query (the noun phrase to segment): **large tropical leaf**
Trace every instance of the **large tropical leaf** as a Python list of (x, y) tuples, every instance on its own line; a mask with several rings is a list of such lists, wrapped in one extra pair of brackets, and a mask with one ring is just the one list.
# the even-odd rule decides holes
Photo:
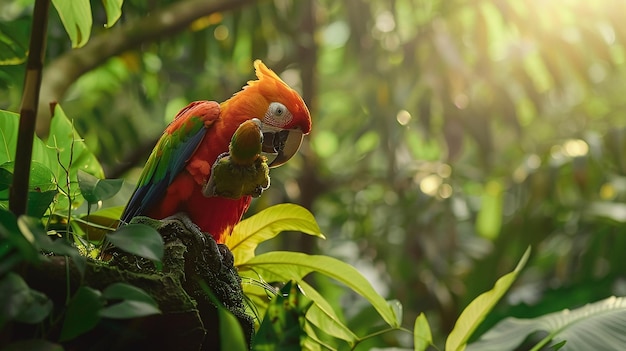
[(464, 350), (468, 340), (476, 329), (499, 300), (508, 290), (526, 263), (530, 254), (530, 248), (528, 248), (514, 270), (498, 279), (495, 284), (494, 288), (480, 295), (467, 306), (456, 321), (455, 326), (447, 338), (445, 348), (446, 351), (460, 351)]
[(310, 285), (304, 281), (302, 281), (298, 284), (306, 296), (313, 301), (313, 305), (308, 310), (306, 314), (307, 321), (314, 325), (322, 331), (334, 337), (345, 341), (352, 347), (359, 338), (348, 328), (333, 309), (328, 301), (316, 290)]
[(91, 33), (92, 21), (92, 15), (90, 3), (88, 0), (75, 0), (71, 1), (67, 0), (53, 0), (52, 2), (55, 7), (64, 26), (72, 42), (72, 47), (76, 48), (84, 46), (89, 39)]
[(389, 325), (395, 327), (399, 326), (398, 319), (393, 309), (382, 296), (377, 293), (369, 282), (353, 267), (346, 263), (331, 257), (318, 255), (308, 255), (301, 253), (277, 251), (266, 253), (255, 257), (238, 267), (241, 275), (255, 280), (257, 274), (267, 281), (286, 281), (291, 280), (300, 281), (307, 275), (313, 272), (323, 274), (344, 284), (357, 293), (367, 299)]
[(425, 351), (429, 346), (433, 344), (432, 335), (431, 331), (430, 326), (426, 317), (423, 313), (420, 313), (416, 319), (414, 324), (414, 328), (413, 332), (414, 336), (414, 351)]
[(227, 238), (225, 243), (231, 251), (235, 259), (234, 265), (239, 266), (254, 257), (254, 252), (259, 243), (271, 239), (283, 231), (298, 231), (323, 238), (324, 237), (315, 219), (311, 213), (303, 207), (292, 204), (279, 204), (266, 209), (251, 217), (238, 223), (233, 230), (232, 235)]
[(559, 350), (566, 351), (609, 350), (622, 350), (626, 344), (626, 297), (611, 297), (574, 310), (565, 310), (530, 319), (507, 318), (499, 323), (485, 334), (476, 342), (468, 345), (467, 350), (496, 351), (515, 350), (530, 334), (540, 331), (549, 333), (533, 349), (537, 349), (549, 343), (553, 345), (565, 342)]
[[(67, 116), (60, 105), (56, 104), (50, 127), (50, 135), (46, 141), (49, 160), (49, 166), (57, 178), (58, 185), (69, 195), (72, 201), (71, 206), (79, 206), (83, 200), (78, 183), (78, 169), (99, 178), (104, 178), (104, 172), (99, 162), (93, 154), (88, 149), (84, 141), (74, 127), (73, 123)], [(62, 198), (56, 206), (57, 210), (65, 209), (70, 205), (67, 200)]]

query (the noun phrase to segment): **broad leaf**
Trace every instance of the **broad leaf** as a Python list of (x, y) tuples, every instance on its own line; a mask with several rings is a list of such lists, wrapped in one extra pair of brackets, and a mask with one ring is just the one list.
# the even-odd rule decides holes
[(249, 350), (240, 322), (231, 312), (219, 304), (217, 308), (218, 313), (219, 323), (220, 340), (222, 341), (221, 350), (244, 351)]
[(87, 240), (100, 242), (104, 239), (105, 235), (116, 230), (118, 226), (120, 216), (121, 216), (124, 206), (118, 206), (114, 207), (108, 207), (94, 212), (88, 215), (86, 214), (80, 217), (74, 217), (70, 223), (74, 231)]
[(384, 298), (378, 294), (367, 280), (352, 266), (332, 257), (281, 251), (275, 251), (256, 256), (239, 267), (240, 274), (244, 275), (247, 270), (249, 276), (254, 279), (254, 274), (250, 274), (250, 271), (258, 273), (265, 281), (287, 281), (291, 280), (300, 281), (305, 276), (312, 272), (323, 274), (344, 284), (368, 300), (386, 322), (393, 327), (398, 327), (397, 318), (393, 310)]
[(53, 240), (48, 236), (42, 225), (40, 220), (36, 218), (27, 216), (20, 216), (17, 221), (18, 226), (24, 235), (34, 238), (34, 241), (39, 248), (44, 251), (53, 253), (56, 255), (67, 256), (71, 258), (80, 274), (83, 275), (86, 267), (86, 258), (80, 254), (80, 252), (67, 241), (63, 239)]
[[(19, 115), (12, 112), (0, 110), (0, 164), (5, 164), (3, 163), (14, 161), (15, 159), (19, 121)], [(35, 137), (33, 142), (32, 161), (36, 161), (47, 166), (52, 170), (50, 166), (49, 151), (45, 144), (40, 138)]]
[[(48, 209), (58, 192), (55, 176), (47, 165), (33, 160), (31, 164), (29, 179), (29, 185), (27, 214), (31, 216), (41, 218)], [(0, 200), (8, 200), (8, 188), (12, 183), (15, 162), (10, 161), (0, 165)]]
[[(61, 107), (57, 104), (54, 110), (54, 116), (51, 121), (50, 130), (50, 135), (47, 142), (50, 161), (49, 165), (56, 177), (60, 187), (72, 197), (73, 206), (79, 205), (82, 201), (82, 196), (80, 193), (78, 183), (78, 170), (81, 170), (94, 176), (100, 178), (104, 178), (104, 173), (102, 168), (95, 156), (89, 151), (86, 145), (74, 128), (72, 123), (67, 117)], [(69, 205), (66, 203), (61, 205), (57, 204), (57, 209), (61, 209), (65, 208)]]
[(199, 280), (198, 282), (203, 291), (212, 302), (218, 311), (219, 327), (220, 338), (223, 342), (220, 349), (222, 350), (245, 351), (249, 350), (241, 325), (237, 318), (227, 309), (223, 305), (219, 299), (214, 295), (211, 289), (206, 282)]
[(14, 265), (23, 260), (32, 263), (37, 263), (43, 258), (34, 244), (34, 238), (28, 234), (24, 235), (19, 229), (17, 224), (17, 220), (13, 213), (4, 209), (0, 209), (0, 241), (4, 244), (0, 246), (0, 277), (9, 271)]
[(52, 0), (52, 1), (67, 32), (72, 42), (72, 47), (77, 48), (81, 47), (86, 44), (90, 36), (92, 24), (92, 14), (89, 0)]
[(514, 270), (498, 279), (495, 284), (494, 288), (480, 295), (476, 298), (466, 307), (457, 320), (453, 329), (446, 340), (445, 351), (460, 351), (464, 350), (468, 340), (476, 329), (495, 305), (508, 290), (515, 280), (527, 261), (530, 254), (530, 248), (528, 248)]
[(232, 235), (227, 238), (225, 243), (229, 248), (233, 254), (235, 261), (234, 265), (238, 266), (246, 262), (254, 256), (254, 252), (259, 243), (271, 239), (283, 231), (300, 231), (304, 233), (324, 238), (324, 237), (312, 214), (303, 207), (292, 204), (280, 204), (268, 208), (237, 224), (233, 230)]
[(108, 300), (117, 299), (140, 301), (151, 304), (157, 306), (155, 299), (142, 289), (125, 283), (118, 282), (110, 285), (102, 291), (102, 296)]
[(125, 300), (104, 308), (99, 311), (99, 316), (104, 318), (119, 319), (127, 319), (138, 318), (156, 314), (161, 314), (161, 311), (153, 304), (142, 301), (130, 300)]
[(115, 246), (129, 253), (143, 257), (151, 260), (160, 262), (164, 253), (164, 243), (162, 238), (158, 231), (149, 226), (141, 224), (129, 224), (119, 228), (117, 231), (106, 235), (107, 239)]
[(312, 304), (311, 300), (301, 293), (296, 282), (290, 280), (273, 299), (269, 305), (260, 327), (255, 336), (253, 350), (263, 351), (278, 350), (292, 350), (296, 351), (302, 349), (302, 342), (306, 339), (306, 334), (304, 329), (305, 323), (305, 315)]
[(425, 315), (421, 312), (415, 320), (414, 329), (414, 351), (426, 351), (429, 346), (433, 344), (432, 336), (430, 327)]
[(70, 301), (65, 314), (65, 318), (61, 332), (59, 341), (65, 341), (70, 340), (90, 330), (96, 326), (100, 320), (99, 312), (104, 307), (104, 302), (99, 291), (82, 285), (77, 291)]
[(17, 273), (9, 272), (0, 281), (0, 296), (3, 296), (0, 300), (0, 329), (9, 321), (14, 320), (25, 323), (37, 323), (42, 321), (52, 310), (52, 302), (43, 294), (37, 291), (30, 289), (24, 280)]
[(7, 22), (0, 22), (0, 66), (5, 65), (18, 65), (23, 63), (26, 61), (28, 48), (31, 23), (28, 19), (22, 18)]
[(107, 18), (107, 22), (106, 27), (110, 27), (114, 25), (120, 17), (122, 13), (121, 8), (122, 8), (123, 0), (102, 0), (106, 12)]
[(313, 305), (308, 309), (306, 316), (307, 320), (321, 330), (334, 337), (345, 341), (352, 347), (359, 338), (342, 322), (326, 299), (316, 290), (314, 288), (304, 281), (300, 281), (299, 284), (304, 294), (313, 301)]
[[(56, 181), (54, 175), (48, 166), (38, 161), (32, 161), (31, 164), (29, 184), (29, 188), (35, 191), (41, 192), (56, 189)], [(12, 160), (1, 165), (0, 167), (3, 171), (2, 179), (0, 179), (0, 190), (8, 188), (11, 184), (13, 176), (15, 163)]]
[(123, 183), (123, 179), (101, 179), (79, 169), (77, 173), (77, 178), (81, 193), (85, 199), (89, 204), (93, 204), (111, 197), (118, 193)]
[(43, 217), (46, 212), (50, 207), (55, 197), (57, 196), (58, 192), (57, 190), (50, 190), (42, 192), (36, 191), (29, 191), (27, 197), (28, 198), (27, 205), (27, 215), (34, 217), (39, 218)]
[(622, 350), (626, 344), (626, 297), (611, 297), (574, 310), (565, 310), (530, 319), (506, 318), (486, 333), (476, 342), (469, 345), (467, 350), (487, 351), (494, 350), (514, 350), (524, 341), (527, 336), (538, 331), (544, 331), (549, 333), (535, 349), (552, 342), (556, 346), (564, 342), (560, 350), (575, 351), (598, 350)]

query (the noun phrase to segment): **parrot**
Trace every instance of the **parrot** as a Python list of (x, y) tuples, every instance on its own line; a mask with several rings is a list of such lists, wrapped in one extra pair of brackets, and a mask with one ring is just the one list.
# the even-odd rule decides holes
[(258, 197), (270, 186), (269, 169), (267, 162), (267, 157), (262, 155), (262, 145), (263, 141), (262, 124), (259, 119), (253, 118), (242, 123), (234, 133), (229, 146), (229, 152), (221, 154), (213, 165), (209, 179), (203, 188), (203, 195), (208, 196), (219, 196), (236, 199), (246, 195)]
[[(234, 162), (239, 153), (236, 149), (240, 143), (236, 131), (243, 124), (242, 135), (247, 133), (249, 125), (244, 122), (257, 118), (261, 125), (262, 141), (253, 138), (252, 144), (259, 143), (268, 168), (278, 167), (293, 157), (301, 145), (303, 137), (311, 131), (311, 115), (301, 96), (260, 60), (255, 60), (253, 64), (257, 80), (248, 81), (243, 88), (221, 103), (206, 100), (194, 101), (180, 111), (166, 128), (151, 153), (141, 174), (136, 187), (120, 218), (120, 226), (129, 223), (134, 216), (145, 216), (160, 220), (182, 212), (205, 233), (213, 237), (218, 244), (223, 242), (250, 206), (252, 196), (243, 190), (240, 197), (220, 195), (219, 181), (216, 188), (211, 185), (220, 178), (210, 180), (214, 165), (220, 161), (220, 155), (228, 152), (232, 143), (236, 150), (231, 150), (230, 162)], [(242, 141), (244, 150), (250, 146)], [(232, 152), (236, 155), (234, 160)]]

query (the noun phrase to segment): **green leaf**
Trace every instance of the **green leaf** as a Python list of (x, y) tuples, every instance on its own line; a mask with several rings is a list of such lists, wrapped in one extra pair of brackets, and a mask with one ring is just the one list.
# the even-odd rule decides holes
[(249, 350), (241, 325), (236, 317), (228, 310), (222, 306), (218, 305), (219, 330), (220, 334), (220, 340), (222, 341), (221, 350), (245, 351)]
[(468, 339), (495, 305), (508, 290), (515, 280), (525, 265), (530, 255), (530, 246), (524, 254), (514, 270), (498, 279), (495, 284), (494, 288), (480, 295), (476, 298), (466, 307), (457, 320), (453, 329), (446, 340), (445, 351), (460, 351), (464, 350)]
[[(8, 190), (12, 183), (13, 179), (13, 172), (5, 168), (5, 164), (6, 165), (14, 162), (8, 162), (0, 166), (0, 191)], [(8, 199), (8, 193), (7, 191), (5, 196), (4, 193), (2, 197), (0, 200), (3, 200)]]
[(504, 196), (503, 185), (498, 181), (492, 180), (487, 183), (484, 190), (481, 201), (481, 206), (476, 219), (476, 231), (482, 236), (493, 241), (499, 235), (502, 223), (502, 216)]
[(414, 351), (426, 351), (429, 346), (433, 344), (432, 335), (430, 327), (426, 317), (423, 313), (420, 313), (415, 321), (414, 328)]
[(114, 283), (106, 287), (102, 292), (102, 296), (108, 300), (118, 299), (143, 302), (154, 306), (158, 305), (154, 298), (142, 289), (125, 283)]
[(129, 224), (119, 228), (117, 231), (106, 235), (107, 239), (115, 246), (129, 253), (143, 257), (151, 260), (160, 262), (164, 253), (164, 243), (162, 238), (157, 230), (149, 226), (142, 224)]
[(15, 152), (17, 143), (17, 139), (19, 120), (19, 115), (13, 112), (0, 110), (0, 164), (14, 160)]
[[(57, 187), (55, 176), (48, 166), (38, 161), (33, 160), (31, 163), (29, 185), (29, 189), (40, 192), (55, 190)], [(0, 169), (3, 171), (0, 180), (0, 190), (6, 189), (12, 184), (15, 162), (9, 161), (0, 165)]]
[(123, 0), (102, 0), (106, 12), (107, 18), (107, 22), (106, 27), (111, 27), (117, 22), (120, 17), (122, 13), (121, 8), (122, 8)]
[[(57, 186), (55, 177), (49, 167), (37, 161), (32, 161), (30, 171), (27, 214), (36, 217), (42, 217), (47, 210), (57, 194)], [(13, 160), (0, 165), (0, 191), (6, 190), (12, 183), (13, 179), (14, 165)], [(1, 200), (6, 200), (8, 196), (8, 191), (5, 191), (6, 196), (2, 196)]]
[(127, 319), (138, 318), (156, 314), (161, 314), (161, 311), (153, 304), (142, 301), (132, 300), (125, 300), (123, 301), (104, 308), (99, 312), (99, 316), (104, 318), (119, 319)]
[(61, 345), (42, 339), (33, 339), (29, 340), (23, 340), (12, 343), (2, 348), (2, 351), (21, 351), (25, 350), (32, 351), (63, 351), (64, 349)]
[[(104, 221), (105, 219), (118, 222), (121, 215), (125, 207), (126, 206), (114, 206), (112, 207), (103, 208), (91, 213), (89, 216), (85, 215), (81, 216), (81, 219), (88, 219), (98, 224), (103, 224), (99, 221)], [(97, 218), (99, 220), (93, 220)]]
[(92, 14), (89, 0), (52, 0), (52, 1), (67, 32), (71, 40), (73, 48), (79, 48), (86, 44), (89, 38), (92, 25)]
[(54, 253), (56, 255), (67, 256), (71, 258), (80, 274), (84, 275), (86, 264), (86, 258), (80, 254), (80, 252), (67, 241), (63, 239), (53, 240), (50, 239), (38, 218), (26, 216), (20, 216), (17, 221), (18, 226), (24, 235), (33, 238), (36, 244), (41, 250)]
[(256, 256), (239, 267), (240, 274), (250, 271), (258, 273), (267, 281), (283, 281), (294, 280), (299, 281), (305, 276), (312, 272), (323, 274), (344, 284), (369, 301), (387, 323), (393, 327), (398, 327), (396, 315), (385, 299), (376, 292), (368, 281), (352, 266), (332, 257), (281, 251), (275, 251)]
[(395, 316), (396, 316), (396, 325), (400, 326), (402, 324), (403, 316), (403, 307), (399, 300), (389, 300), (387, 302), (390, 307), (393, 311)]
[(90, 330), (96, 326), (100, 320), (99, 312), (103, 308), (104, 304), (100, 291), (85, 286), (81, 286), (71, 300), (66, 310), (64, 323), (63, 324), (59, 341), (68, 341)]
[(30, 289), (24, 280), (16, 273), (10, 272), (0, 279), (0, 296), (3, 296), (0, 300), (0, 329), (8, 322), (12, 320), (20, 322), (33, 324), (41, 322), (51, 312), (53, 305), (47, 296), (37, 291)]
[(308, 321), (329, 335), (347, 342), (352, 347), (359, 338), (342, 322), (326, 299), (314, 288), (304, 281), (299, 281), (299, 285), (306, 296), (313, 301), (313, 305), (308, 310), (306, 316)]
[(268, 208), (237, 224), (233, 230), (232, 235), (227, 238), (225, 243), (229, 248), (233, 254), (235, 261), (234, 265), (238, 266), (244, 263), (253, 257), (256, 247), (262, 242), (271, 239), (283, 231), (299, 231), (322, 238), (324, 237), (315, 219), (311, 213), (303, 207), (292, 204), (280, 204)]
[[(57, 166), (52, 165), (49, 156), (49, 151), (45, 144), (38, 138), (35, 137), (33, 141), (32, 157), (29, 184), (28, 204), (27, 213), (34, 216), (40, 217), (45, 213), (56, 194), (57, 175), (51, 170)], [(2, 165), (0, 171), (0, 201), (4, 201), (0, 205), (7, 205), (8, 195), (8, 187), (12, 182), (13, 178), (14, 160), (16, 150), (19, 120), (19, 115), (11, 112), (0, 110), (0, 164)]]
[(612, 297), (572, 310), (565, 310), (530, 319), (506, 318), (482, 336), (478, 341), (468, 345), (467, 350), (513, 350), (525, 340), (528, 335), (541, 331), (549, 333), (533, 350), (538, 350), (549, 342), (554, 343), (553, 347), (566, 342), (562, 349), (575, 351), (598, 350), (621, 350), (626, 344), (626, 297)]
[(23, 63), (26, 61), (29, 42), (29, 37), (31, 24), (30, 20), (23, 18), (7, 22), (0, 22), (0, 66), (7, 65), (18, 65)]
[[(19, 115), (12, 112), (0, 110), (0, 164), (13, 161), (16, 153), (17, 138), (19, 123)], [(32, 161), (35, 161), (47, 166), (48, 168), (52, 170), (50, 166), (49, 151), (45, 144), (40, 138), (35, 137), (33, 143)], [(11, 173), (13, 173), (12, 168), (11, 169)]]
[[(69, 192), (73, 202), (71, 205), (76, 206), (83, 202), (78, 183), (78, 170), (81, 170), (98, 178), (104, 178), (104, 173), (100, 164), (96, 158), (88, 149), (86, 145), (74, 128), (72, 123), (67, 117), (61, 107), (57, 104), (54, 111), (54, 115), (51, 121), (50, 130), (50, 135), (47, 141), (47, 152), (50, 160), (48, 165), (55, 175), (59, 185), (64, 191)], [(69, 203), (55, 205), (57, 210), (66, 208), (70, 205)]]
[(293, 281), (289, 281), (285, 285), (273, 299), (269, 305), (265, 315), (254, 340), (253, 350), (292, 350), (297, 351), (302, 349), (302, 343), (307, 335), (304, 330), (305, 320), (305, 315), (313, 302), (300, 292), (297, 284)]
[(83, 215), (78, 218), (74, 217), (70, 223), (75, 231), (79, 235), (90, 241), (100, 242), (104, 239), (105, 235), (117, 229), (120, 216), (125, 206), (117, 206), (115, 207), (109, 207), (95, 211), (88, 215), (87, 214)]
[(27, 215), (39, 218), (43, 217), (46, 212), (50, 207), (54, 199), (59, 192), (55, 190), (50, 190), (45, 192), (29, 191), (27, 197), (28, 197), (27, 208)]
[(223, 305), (219, 299), (214, 295), (210, 287), (205, 282), (200, 280), (198, 282), (203, 291), (207, 296), (216, 308), (218, 312), (220, 338), (223, 342), (220, 349), (222, 350), (245, 351), (249, 350), (241, 325), (237, 318), (227, 309)]
[(15, 216), (9, 211), (4, 209), (0, 209), (0, 242), (3, 242), (0, 246), (0, 277), (7, 272), (16, 264), (24, 260), (31, 263), (38, 263), (43, 258), (34, 244), (34, 237), (25, 235), (19, 230)]
[(85, 199), (89, 204), (93, 204), (111, 197), (118, 193), (123, 183), (123, 179), (100, 179), (88, 173), (78, 169), (77, 177), (81, 193)]

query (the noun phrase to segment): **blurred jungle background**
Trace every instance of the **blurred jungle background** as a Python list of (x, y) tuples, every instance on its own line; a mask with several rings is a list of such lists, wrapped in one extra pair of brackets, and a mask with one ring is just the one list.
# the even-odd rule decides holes
[[(491, 288), (498, 277), (511, 270), (530, 244), (534, 252), (520, 280), (487, 320), (483, 330), (504, 316), (529, 317), (580, 306), (613, 295), (626, 295), (624, 256), (626, 241), (626, 2), (618, 0), (465, 0), (396, 0), (380, 1), (282, 0), (152, 1), (125, 0), (121, 21), (108, 30), (103, 7), (92, 1), (94, 29), (85, 47), (73, 49), (56, 11), (51, 11), (38, 133), (45, 136), (49, 115), (46, 101), (58, 100), (104, 168), (107, 178), (126, 178), (126, 191), (115, 199), (121, 205), (128, 199), (145, 160), (167, 123), (187, 102), (203, 99), (223, 101), (253, 77), (252, 60), (260, 58), (303, 95), (313, 115), (313, 131), (296, 157), (286, 165), (272, 171), (272, 187), (250, 208), (249, 215), (275, 203), (299, 203), (312, 211), (328, 239), (324, 241), (298, 235), (283, 235), (264, 250), (282, 248), (331, 255), (357, 266), (385, 297), (401, 301), (408, 326), (420, 312), (426, 312), (438, 341), (448, 333), (461, 310), (480, 293)], [(0, 23), (27, 44), (32, 4), (29, 0), (0, 1)], [(25, 67), (24, 63), (0, 68), (0, 108), (18, 112)], [(316, 282), (328, 299), (349, 307), (346, 317), (355, 331), (369, 326), (366, 305), (341, 294), (331, 281)]]

